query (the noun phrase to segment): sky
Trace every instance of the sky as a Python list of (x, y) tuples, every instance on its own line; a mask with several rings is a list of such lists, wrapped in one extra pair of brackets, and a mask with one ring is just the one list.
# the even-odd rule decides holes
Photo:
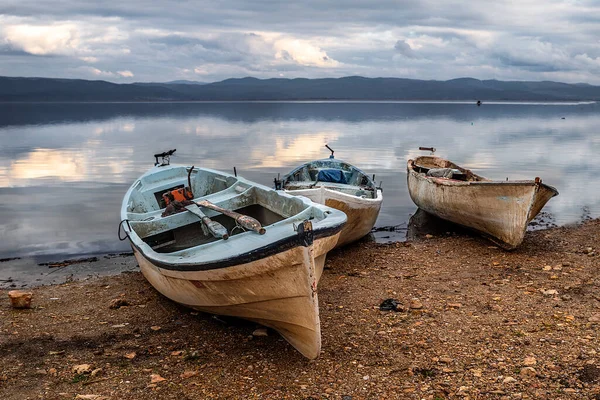
[(210, 82), (249, 76), (260, 78), (319, 78), (358, 75), (368, 77), (391, 77), (444, 80), (465, 77), (480, 79), (554, 81), (600, 85), (600, 1), (513, 0), (477, 1), (431, 0), (410, 1), (370, 0), (246, 0), (178, 1), (0, 0), (0, 76), (12, 76), (97, 79), (120, 83), (183, 80)]

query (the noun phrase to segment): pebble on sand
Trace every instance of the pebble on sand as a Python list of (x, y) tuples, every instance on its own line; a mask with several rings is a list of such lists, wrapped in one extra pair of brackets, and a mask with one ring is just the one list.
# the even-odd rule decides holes
[(11, 302), (12, 308), (22, 309), (26, 309), (31, 308), (31, 304), (33, 293), (31, 292), (27, 292), (19, 290), (13, 290), (8, 292), (8, 296)]
[(266, 328), (259, 328), (255, 330), (254, 330), (252, 334), (253, 336), (258, 337), (264, 337), (268, 336), (268, 332)]

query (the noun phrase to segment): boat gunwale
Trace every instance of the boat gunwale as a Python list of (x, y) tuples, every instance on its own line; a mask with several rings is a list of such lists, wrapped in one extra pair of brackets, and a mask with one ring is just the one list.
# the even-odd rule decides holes
[[(130, 239), (131, 245), (142, 254), (158, 268), (174, 271), (190, 272), (215, 270), (244, 264), (270, 257), (296, 247), (304, 246), (303, 240), (300, 235), (296, 234), (287, 237), (278, 241), (271, 242), (266, 245), (232, 257), (206, 262), (169, 262), (152, 257), (151, 253), (144, 251), (143, 247), (136, 244)], [(346, 222), (333, 226), (313, 230), (313, 240), (319, 239), (331, 236), (341, 231)], [(142, 246), (149, 246), (145, 244)], [(151, 249), (154, 254), (155, 252)]]
[[(227, 258), (213, 258), (206, 261), (194, 261), (182, 262), (183, 255), (179, 252), (173, 253), (158, 253), (146, 244), (133, 228), (128, 228), (128, 224), (124, 224), (123, 228), (132, 246), (142, 254), (155, 265), (165, 269), (177, 271), (204, 271), (225, 268), (269, 257), (280, 252), (300, 245), (302, 238), (295, 232), (290, 233), (282, 239), (268, 242), (263, 246), (254, 248)], [(292, 201), (301, 201), (306, 206), (301, 212), (276, 223), (280, 224), (287, 220), (287, 224), (293, 225), (293, 218), (301, 214), (309, 213), (312, 208), (317, 209), (327, 216), (320, 221), (326, 221), (320, 226), (313, 226), (313, 240), (334, 235), (342, 230), (347, 221), (347, 217), (343, 212), (327, 206), (312, 202), (307, 198), (302, 199), (282, 191), (277, 191), (264, 185), (253, 182), (240, 177), (235, 177), (238, 183), (243, 183), (268, 192), (276, 192), (278, 196), (288, 197)], [(150, 169), (133, 182), (124, 196), (121, 208), (121, 216), (123, 220), (129, 221), (128, 203), (132, 193), (143, 177), (155, 173), (158, 166)], [(226, 177), (234, 177), (230, 174), (207, 168), (196, 167), (196, 169), (205, 171)], [(166, 169), (183, 168), (188, 169), (187, 165), (168, 165)], [(181, 251), (193, 251), (196, 246)], [(213, 245), (219, 241), (208, 243)], [(201, 252), (202, 248), (194, 250)], [(193, 260), (193, 256), (186, 259)], [(249, 234), (255, 234), (252, 232), (245, 232)], [(132, 219), (131, 222), (139, 222)], [(282, 251), (277, 251), (278, 247)]]
[[(368, 179), (369, 185), (365, 185), (365, 190), (372, 190), (376, 193), (380, 189), (372, 178), (366, 173), (359, 168), (352, 164), (346, 161), (340, 159), (332, 158), (326, 158), (320, 159), (313, 160), (306, 162), (295, 168), (284, 176), (281, 181), (282, 183), (282, 187), (285, 191), (285, 185), (288, 180), (293, 174), (315, 162), (335, 162), (340, 164), (342, 163), (346, 164), (356, 171), (364, 176)], [(361, 188), (358, 185), (342, 184), (343, 185), (358, 187)], [(340, 192), (334, 189), (330, 189), (338, 192)], [(358, 197), (357, 195), (352, 197)]]
[(465, 181), (446, 178), (426, 176), (425, 174), (416, 171), (414, 167), (420, 167), (414, 162), (419, 158), (407, 160), (409, 173), (417, 179), (443, 186), (455, 187), (466, 186), (493, 186), (497, 185), (506, 186), (543, 186), (554, 193), (552, 197), (558, 196), (559, 192), (555, 187), (542, 182), (538, 183), (534, 180), (518, 180), (506, 181), (492, 180), (475, 174), (468, 169), (459, 166), (446, 159), (439, 157), (439, 159), (447, 161), (455, 166), (462, 171), (468, 172), (482, 179), (481, 181)]
[(293, 193), (296, 192), (314, 190), (314, 191), (323, 190), (335, 193), (342, 196), (347, 197), (350, 199), (355, 200), (363, 201), (371, 203), (381, 203), (383, 200), (382, 190), (379, 188), (376, 189), (376, 197), (374, 198), (361, 197), (330, 188), (323, 186), (319, 186), (317, 187), (301, 189), (284, 189), (282, 190), (295, 196), (304, 196), (300, 193), (296, 194)]

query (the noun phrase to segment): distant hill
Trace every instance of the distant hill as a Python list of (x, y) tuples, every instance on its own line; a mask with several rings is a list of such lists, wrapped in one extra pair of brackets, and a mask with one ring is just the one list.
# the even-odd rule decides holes
[(206, 82), (197, 81), (183, 80), (173, 80), (175, 81), (163, 82), (134, 82), (133, 84), (137, 85), (148, 86), (155, 86), (182, 85), (180, 84), (189, 85), (204, 85), (208, 83)]
[(485, 100), (564, 101), (600, 101), (600, 86), (551, 82), (479, 80), (471, 78), (463, 78), (444, 81), (391, 78), (366, 78), (352, 75), (352, 77), (317, 79), (264, 79), (251, 78), (231, 79), (205, 84), (193, 81), (175, 81), (164, 83), (147, 83), (117, 84), (104, 81), (95, 81), (68, 79), (0, 77), (0, 101), (74, 101), (78, 102), (95, 101), (247, 101), (270, 100), (470, 100)]
[(168, 84), (185, 84), (200, 85), (204, 85), (208, 83), (204, 82), (196, 81), (184, 80), (176, 80), (172, 81), (166, 82)]

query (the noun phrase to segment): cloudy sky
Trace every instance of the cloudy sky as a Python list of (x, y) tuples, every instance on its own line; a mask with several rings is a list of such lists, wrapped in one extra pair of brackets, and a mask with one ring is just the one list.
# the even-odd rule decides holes
[(256, 0), (168, 1), (0, 0), (0, 75), (100, 79), (116, 82), (188, 80), (211, 82), (233, 77), (253, 76), (258, 78), (337, 77), (352, 75), (443, 80), (467, 76), (482, 79), (517, 80), (547, 80), (600, 84), (600, 1), (512, 0), (479, 1), (433, 0), (408, 1), (372, 0), (308, 0), (304, 1)]

